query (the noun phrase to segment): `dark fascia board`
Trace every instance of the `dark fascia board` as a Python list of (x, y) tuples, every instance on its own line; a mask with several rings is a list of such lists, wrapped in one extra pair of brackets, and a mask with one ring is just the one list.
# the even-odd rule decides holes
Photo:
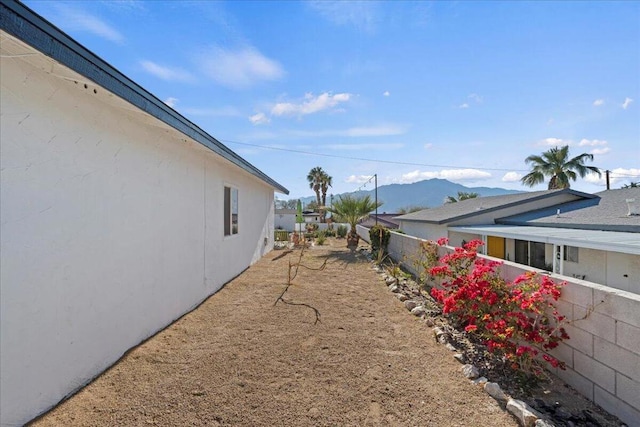
[(278, 191), (288, 195), (289, 191), (220, 142), (113, 67), (23, 4), (15, 0), (1, 0), (0, 5), (0, 28), (62, 64), (98, 84), (114, 94), (194, 140), (222, 157), (268, 184)]
[(564, 189), (559, 191), (551, 193), (546, 193), (526, 199), (512, 202), (490, 208), (480, 210), (436, 221), (431, 220), (411, 219), (404, 219), (401, 217), (395, 217), (396, 220), (411, 222), (420, 222), (440, 225), (472, 217), (476, 215), (485, 213), (492, 212), (530, 202), (540, 200), (558, 195), (559, 194), (572, 194), (576, 196), (588, 199), (600, 197), (599, 196), (570, 189)]
[(635, 225), (615, 224), (583, 224), (579, 223), (569, 224), (561, 224), (550, 222), (541, 222), (531, 223), (520, 221), (505, 220), (501, 219), (502, 220), (496, 220), (496, 224), (502, 225), (525, 226), (545, 227), (554, 228), (574, 229), (598, 231), (609, 231), (633, 233), (640, 233), (640, 227)]

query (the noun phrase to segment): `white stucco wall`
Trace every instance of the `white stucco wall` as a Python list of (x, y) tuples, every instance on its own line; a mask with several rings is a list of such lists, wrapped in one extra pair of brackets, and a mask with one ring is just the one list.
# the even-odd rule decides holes
[[(0, 422), (4, 426), (21, 424), (43, 412), (111, 365), (126, 351), (190, 310), (273, 247), (273, 188), (196, 143), (95, 85), (55, 63), (41, 57), (1, 58), (0, 150), (1, 172), (0, 287), (1, 338)], [(239, 189), (239, 235), (223, 237), (223, 185), (231, 185)]]
[(446, 225), (429, 224), (413, 221), (400, 221), (399, 227), (405, 234), (428, 240), (436, 240), (442, 237), (446, 237), (448, 235), (448, 231)]
[(296, 214), (282, 213), (277, 213), (276, 211), (274, 225), (276, 229), (280, 229), (293, 232), (296, 222)]

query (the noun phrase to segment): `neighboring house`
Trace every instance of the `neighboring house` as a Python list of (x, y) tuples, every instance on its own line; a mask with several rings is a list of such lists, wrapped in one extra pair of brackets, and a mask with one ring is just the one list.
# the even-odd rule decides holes
[(1, 426), (21, 425), (57, 404), (114, 363), (127, 351), (188, 312), (273, 248), (274, 222), (274, 190), (285, 194), (289, 191), (22, 4), (6, 0), (0, 2), (0, 110), (1, 220), (0, 237), (0, 422)]
[(304, 211), (302, 216), (306, 224), (307, 223), (320, 223), (321, 215), (320, 213), (312, 211)]
[(370, 214), (365, 220), (361, 221), (360, 225), (369, 228), (377, 224), (385, 227), (389, 229), (399, 229), (399, 221), (395, 219), (398, 215), (397, 213), (393, 214), (382, 213), (377, 215), (375, 214)]
[(578, 278), (624, 290), (640, 293), (640, 216), (633, 214), (636, 209), (635, 203), (640, 203), (640, 188), (619, 189), (593, 194), (588, 194), (569, 189), (545, 191), (470, 199), (397, 217), (401, 229), (407, 234), (426, 239), (435, 240), (441, 237), (448, 237), (451, 245), (459, 245), (472, 239), (482, 239), (485, 243), (484, 251), (488, 255)]
[(295, 209), (275, 209), (275, 218), (274, 223), (275, 229), (279, 229), (288, 231), (293, 232), (295, 227), (297, 210)]

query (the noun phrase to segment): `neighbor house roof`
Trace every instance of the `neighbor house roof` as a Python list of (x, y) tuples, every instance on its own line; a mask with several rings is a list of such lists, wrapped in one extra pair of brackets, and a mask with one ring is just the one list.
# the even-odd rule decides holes
[(562, 245), (576, 246), (586, 248), (640, 255), (640, 234), (623, 232), (592, 230), (573, 229), (553, 227), (519, 226), (497, 225), (463, 226), (449, 227), (450, 231), (492, 236)]
[[(445, 204), (439, 207), (426, 209), (397, 217), (396, 219), (402, 221), (414, 221), (437, 224), (443, 224), (468, 218), (480, 214), (478, 213), (496, 212), (502, 209), (520, 205), (526, 203), (540, 201), (547, 199), (550, 205), (556, 204), (565, 201), (567, 197), (576, 200), (587, 200), (597, 197), (597, 196), (570, 189), (563, 189), (561, 190), (551, 190), (513, 194), (494, 196), (472, 198), (453, 203)], [(554, 199), (558, 199), (555, 204)]]
[(17, 38), (84, 77), (89, 79), (153, 117), (163, 122), (266, 183), (276, 190), (285, 194), (289, 194), (288, 190), (241, 157), (210, 135), (123, 74), (74, 40), (23, 4), (13, 0), (0, 2), (0, 29)]
[(596, 193), (594, 198), (575, 201), (499, 219), (496, 219), (495, 223), (509, 225), (523, 225), (543, 227), (568, 228), (588, 230), (602, 230), (640, 233), (640, 215), (628, 215), (629, 209), (626, 200), (635, 198), (635, 203), (640, 204), (640, 188), (628, 188), (624, 189), (608, 190)]
[(365, 227), (373, 227), (376, 223), (376, 215), (377, 217), (378, 224), (386, 227), (390, 229), (395, 229), (399, 228), (399, 222), (395, 219), (399, 214), (390, 214), (384, 213), (382, 214), (371, 214), (364, 220), (359, 224)]

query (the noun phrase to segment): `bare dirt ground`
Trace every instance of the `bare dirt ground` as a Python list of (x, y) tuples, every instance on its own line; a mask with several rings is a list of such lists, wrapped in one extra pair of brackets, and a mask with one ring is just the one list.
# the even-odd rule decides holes
[(346, 249), (344, 240), (330, 240), (327, 245), (306, 249), (302, 262), (307, 267), (319, 267), (327, 260), (326, 268), (321, 271), (302, 268), (284, 297), (288, 301), (307, 304), (319, 311), (321, 321), (317, 324), (314, 312), (310, 307), (274, 303), (286, 286), (289, 261), (297, 262), (301, 250), (273, 251), (196, 309), (130, 352), (119, 362), (78, 393), (32, 424), (36, 426), (144, 426), (151, 425), (174, 426), (234, 425), (255, 426), (393, 425), (456, 426), (516, 426), (517, 422), (479, 387), (473, 385), (460, 374), (461, 366), (444, 346), (436, 344), (431, 330), (418, 318), (410, 314), (390, 292), (364, 256)]

